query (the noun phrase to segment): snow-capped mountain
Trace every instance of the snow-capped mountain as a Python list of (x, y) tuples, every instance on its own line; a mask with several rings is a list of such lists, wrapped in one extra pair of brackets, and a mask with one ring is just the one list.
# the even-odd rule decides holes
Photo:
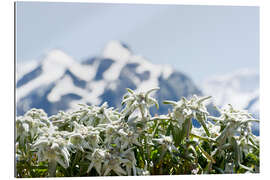
[[(187, 97), (193, 94), (201, 95), (200, 91), (194, 84), (191, 79), (182, 73), (174, 70), (170, 66), (156, 65), (151, 63), (141, 56), (134, 55), (127, 46), (117, 41), (113, 41), (107, 44), (103, 52), (100, 56), (91, 58), (81, 62), (76, 60), (59, 50), (53, 50), (46, 54), (40, 62), (34, 61), (26, 65), (21, 65), (17, 66), (16, 89), (17, 115), (22, 115), (31, 108), (42, 108), (50, 115), (54, 114), (61, 110), (77, 109), (79, 103), (83, 103), (99, 105), (106, 101), (111, 106), (121, 108), (120, 102), (122, 97), (126, 92), (126, 88), (136, 89), (136, 91), (147, 90), (154, 87), (161, 87), (154, 95), (160, 103), (160, 106), (159, 113), (167, 113), (169, 107), (161, 103), (164, 99), (177, 100), (183, 96)], [(153, 107), (152, 113), (157, 113)]]
[[(232, 104), (235, 108), (244, 109), (248, 110), (255, 118), (259, 118), (259, 72), (254, 70), (248, 69), (240, 69), (240, 70), (227, 74), (210, 78), (204, 81), (201, 86), (202, 90), (205, 95), (209, 95), (213, 96), (213, 100), (216, 105), (222, 107), (228, 104)], [(255, 123), (253, 126), (253, 130), (257, 136), (259, 130), (259, 124)]]
[(254, 70), (246, 69), (240, 69), (240, 70), (227, 74), (219, 76), (213, 77), (204, 81), (201, 86), (204, 94), (207, 95), (212, 95), (215, 103), (219, 106), (223, 106), (227, 104), (231, 104), (236, 107), (242, 109), (246, 109), (257, 116), (259, 115), (259, 72)]

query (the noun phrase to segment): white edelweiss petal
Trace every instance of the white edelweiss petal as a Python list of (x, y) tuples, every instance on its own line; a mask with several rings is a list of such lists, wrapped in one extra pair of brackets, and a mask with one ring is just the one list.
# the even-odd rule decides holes
[(115, 173), (119, 175), (119, 176), (126, 175), (126, 171), (125, 171), (118, 165), (113, 169)]
[(78, 146), (77, 146), (79, 150), (82, 150), (80, 151), (85, 152), (82, 146), (80, 145)]
[(55, 143), (52, 143), (51, 149), (56, 149), (54, 150), (59, 149), (59, 145), (58, 144), (54, 142)]
[(129, 143), (128, 141), (123, 141), (125, 142), (121, 145), (121, 149), (123, 149), (128, 148), (126, 147), (130, 144)]
[(22, 125), (25, 131), (28, 132), (29, 132), (29, 125), (27, 123), (23, 123)]
[(188, 116), (192, 114), (192, 110), (188, 109), (184, 109), (183, 112)]
[(90, 149), (90, 145), (85, 141), (82, 142), (82, 147), (86, 149)]
[(161, 137), (163, 138), (165, 142), (170, 143), (172, 143), (173, 138), (171, 137), (173, 136), (165, 136)]
[(99, 163), (95, 163), (95, 168), (99, 175), (101, 175), (101, 162), (97, 162)]
[(120, 162), (125, 164), (130, 162), (130, 160), (126, 159), (124, 159), (120, 158)]
[(122, 101), (122, 104), (127, 104), (127, 106), (130, 106), (132, 101), (134, 101), (134, 97), (130, 97), (125, 99)]
[(121, 129), (117, 132), (121, 135), (123, 136), (127, 136), (129, 135), (125, 132), (123, 131), (125, 130)]
[(94, 162), (92, 161), (89, 166), (87, 172), (88, 174), (90, 172), (94, 165)]
[(151, 140), (158, 142), (160, 144), (164, 143), (163, 142), (163, 139), (152, 138), (154, 139)]
[(69, 157), (70, 155), (67, 149), (66, 148), (62, 148), (61, 151), (62, 154), (66, 162), (69, 162)]
[(108, 167), (105, 171), (103, 175), (104, 176), (108, 175), (110, 173), (111, 169), (111, 168)]
[(66, 169), (66, 167), (67, 169), (69, 165), (68, 161), (64, 161), (61, 157), (57, 156), (56, 155), (56, 160), (60, 165)]
[(43, 140), (42, 139), (38, 140), (35, 144), (31, 145), (34, 147), (40, 146), (44, 146), (48, 144), (48, 140)]
[(133, 170), (133, 175), (136, 176), (137, 174), (136, 168), (135, 165), (132, 166)]
[(142, 174), (145, 176), (151, 175), (150, 174), (150, 172), (148, 170), (144, 170)]

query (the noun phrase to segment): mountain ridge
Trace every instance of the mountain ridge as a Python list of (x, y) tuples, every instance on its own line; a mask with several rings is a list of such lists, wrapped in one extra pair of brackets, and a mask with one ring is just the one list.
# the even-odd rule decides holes
[[(74, 109), (78, 103), (85, 103), (87, 104), (100, 105), (106, 100), (110, 106), (121, 108), (120, 102), (122, 97), (126, 92), (125, 88), (130, 88), (136, 91), (144, 91), (157, 86), (162, 88), (153, 95), (161, 102), (168, 99), (173, 100), (177, 100), (183, 96), (187, 97), (193, 94), (201, 95), (201, 92), (189, 77), (182, 73), (174, 70), (168, 65), (156, 65), (151, 63), (143, 57), (133, 54), (131, 50), (127, 46), (115, 41), (111, 41), (105, 48), (101, 56), (90, 58), (82, 62), (77, 61), (60, 50), (55, 50), (51, 51), (39, 62), (34, 64), (26, 71), (18, 73), (16, 82), (17, 88), (17, 94), (16, 98), (17, 104), (17, 115), (21, 115), (31, 108), (42, 108), (50, 115), (57, 113), (60, 110)], [(159, 111), (152, 109), (153, 113), (164, 113), (168, 111), (168, 105), (161, 105)]]

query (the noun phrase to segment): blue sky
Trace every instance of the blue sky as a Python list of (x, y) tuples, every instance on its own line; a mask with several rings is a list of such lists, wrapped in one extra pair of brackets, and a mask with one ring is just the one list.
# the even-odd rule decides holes
[(97, 4), (87, 3), (62, 3), (28, 2), (17, 2), (16, 11), (16, 28), (17, 37), (16, 47), (17, 62), (20, 63), (39, 58), (48, 51), (55, 48), (61, 49), (73, 57), (79, 60), (83, 60), (92, 56), (99, 55), (107, 42), (111, 40), (119, 40), (129, 45), (134, 53), (142, 55), (152, 62), (158, 64), (171, 64), (176, 69), (186, 73), (196, 82), (213, 75), (223, 74), (229, 72), (242, 68), (250, 68), (259, 70), (259, 7), (211, 6), (164, 5)]

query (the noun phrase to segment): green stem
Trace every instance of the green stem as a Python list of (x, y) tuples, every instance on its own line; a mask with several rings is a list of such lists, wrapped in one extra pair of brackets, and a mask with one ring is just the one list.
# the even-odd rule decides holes
[(159, 125), (159, 123), (158, 121), (151, 135), (152, 139), (156, 133), (157, 130)]
[(158, 167), (160, 167), (163, 161), (163, 158), (166, 153), (166, 149), (162, 147), (162, 152), (159, 158), (159, 162), (157, 164)]
[(51, 159), (48, 164), (48, 169), (49, 177), (55, 177), (56, 175), (56, 167), (57, 163), (56, 160), (52, 159)]
[(145, 148), (147, 156), (147, 161), (150, 162), (150, 157), (149, 146), (147, 144), (147, 140), (146, 136), (144, 136), (145, 146)]
[(143, 121), (145, 119), (142, 105), (140, 103), (139, 107)]
[[(149, 160), (150, 157), (149, 148), (147, 144), (147, 139), (145, 135), (144, 137), (144, 144), (145, 142), (144, 147), (147, 155), (147, 159), (149, 162), (150, 158)], [(141, 104), (139, 107), (143, 121), (147, 122), (146, 121), (145, 114), (144, 115), (143, 107)]]
[(143, 150), (141, 146), (138, 146), (139, 151), (142, 158), (143, 162), (145, 161), (145, 152), (144, 154)]
[(187, 129), (186, 139), (188, 140), (189, 138), (190, 133), (192, 124), (192, 122), (191, 118), (187, 119), (188, 122)]

